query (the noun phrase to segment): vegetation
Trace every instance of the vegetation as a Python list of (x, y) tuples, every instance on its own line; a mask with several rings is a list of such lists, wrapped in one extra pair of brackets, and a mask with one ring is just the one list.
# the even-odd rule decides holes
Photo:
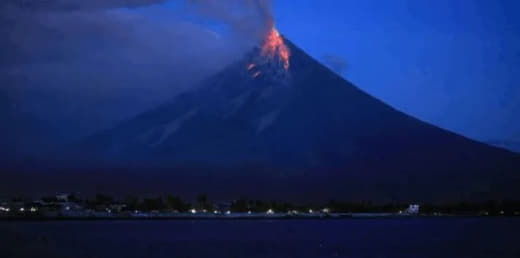
[[(393, 213), (404, 212), (410, 203), (397, 203), (377, 204), (370, 202), (350, 202), (330, 201), (325, 204), (299, 204), (277, 201), (251, 200), (244, 198), (226, 202), (211, 202), (207, 194), (196, 195), (193, 205), (185, 201), (181, 197), (172, 195), (142, 198), (134, 196), (130, 196), (120, 199), (104, 194), (98, 194), (93, 197), (82, 200), (77, 196), (69, 195), (67, 201), (54, 197), (44, 197), (37, 201), (25, 201), (19, 198), (12, 198), (10, 203), (26, 203), (25, 207), (36, 207), (43, 205), (50, 209), (59, 209), (65, 203), (73, 203), (90, 210), (99, 211), (130, 212), (140, 211), (145, 212), (187, 212), (192, 209), (209, 212), (258, 213), (263, 213), (271, 210), (278, 213), (299, 213), (320, 212), (343, 213)], [(445, 214), (470, 215), (520, 215), (520, 201), (505, 200), (504, 201), (466, 202), (436, 204), (420, 203), (420, 214), (440, 215)]]

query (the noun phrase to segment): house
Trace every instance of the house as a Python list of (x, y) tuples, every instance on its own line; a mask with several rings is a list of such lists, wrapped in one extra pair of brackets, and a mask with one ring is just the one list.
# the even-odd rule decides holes
[(110, 204), (108, 208), (108, 210), (111, 210), (109, 211), (119, 213), (121, 212), (126, 208), (126, 204)]
[(408, 214), (412, 215), (416, 215), (419, 214), (420, 208), (421, 207), (417, 204), (410, 204), (408, 208), (407, 208), (405, 212)]
[(61, 204), (61, 210), (64, 211), (76, 211), (83, 210), (83, 207), (80, 205), (74, 202), (64, 202), (62, 203)]
[(3, 213), (8, 212), (10, 211), (9, 204), (6, 202), (0, 202), (0, 213), (5, 212)]
[(57, 194), (56, 197), (57, 201), (60, 202), (68, 202), (69, 200), (70, 194)]

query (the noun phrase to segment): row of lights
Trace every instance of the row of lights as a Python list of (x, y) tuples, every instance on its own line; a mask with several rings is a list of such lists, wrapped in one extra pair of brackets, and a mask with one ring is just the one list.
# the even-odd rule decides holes
[[(33, 213), (36, 212), (37, 212), (37, 208), (36, 207), (32, 207), (28, 210)], [(26, 209), (22, 207), (22, 208), (19, 209), (20, 212), (25, 212), (26, 210)]]
[[(0, 205), (0, 211), (3, 212), (10, 212), (11, 210), (10, 208), (2, 207)], [(28, 211), (32, 212), (33, 213), (38, 211), (39, 210), (35, 207), (31, 207)], [(19, 207), (19, 212), (24, 212), (27, 210), (23, 207), (21, 207), (20, 209)]]
[[(195, 209), (191, 209), (190, 212), (190, 213), (195, 214), (199, 212)], [(220, 214), (221, 212), (217, 210), (214, 210), (213, 213), (216, 214)], [(231, 214), (231, 210), (230, 212), (229, 210), (224, 213), (228, 215)], [(204, 213), (208, 213), (208, 211), (207, 210), (203, 210), (200, 212)]]
[[(287, 214), (297, 214), (301, 213), (297, 210), (292, 210), (287, 212), (289, 213)], [(329, 208), (325, 208), (320, 211), (323, 213), (330, 213), (330, 209)], [(266, 214), (273, 214), (277, 213), (272, 209), (270, 209), (266, 211)], [(196, 209), (192, 209), (191, 208), (190, 213), (195, 214), (199, 212)], [(316, 211), (312, 209), (309, 209), (308, 212), (309, 214), (313, 214), (317, 212)], [(220, 214), (221, 212), (217, 210), (214, 210), (213, 213), (216, 214)], [(231, 210), (230, 212), (229, 210), (224, 213), (228, 215), (231, 214)], [(201, 210), (200, 212), (205, 213), (207, 213), (207, 210)], [(504, 211), (500, 211), (500, 214), (503, 215), (506, 213)], [(399, 212), (400, 214), (404, 212), (401, 209)], [(252, 214), (251, 210), (246, 213), (251, 214)], [(490, 213), (486, 212), (483, 214), (487, 215)], [(520, 212), (516, 212), (514, 213), (520, 215)], [(441, 213), (435, 213), (436, 215)], [(2, 209), (3, 208), (0, 208), (0, 212)]]
[[(275, 211), (272, 209), (270, 209), (266, 211), (266, 214), (275, 214)], [(326, 213), (330, 213), (330, 209), (326, 208), (324, 209), (322, 209), (321, 212)], [(287, 212), (290, 214), (297, 214), (300, 212), (296, 210), (294, 210)], [(191, 209), (189, 212), (193, 214), (195, 214), (199, 212), (195, 209)], [(315, 213), (315, 211), (309, 208), (308, 213), (311, 214)], [(216, 214), (220, 214), (221, 212), (217, 210), (214, 210), (213, 213)], [(230, 212), (229, 210), (224, 213), (228, 215), (231, 214), (231, 210)], [(207, 210), (203, 210), (200, 212), (204, 213), (207, 213)], [(251, 210), (246, 213), (251, 214), (252, 214)]]
[[(325, 208), (320, 211), (323, 213), (330, 213), (330, 209), (329, 208)], [(266, 211), (266, 214), (273, 214), (277, 213), (272, 209), (270, 209)], [(295, 210), (290, 210), (292, 211), (288, 211), (288, 214), (299, 214), (299, 211)], [(317, 212), (316, 211), (312, 209), (309, 209), (308, 212), (309, 214), (313, 214)], [(190, 212), (190, 213), (195, 214), (199, 212), (195, 209), (191, 209)], [(214, 210), (213, 213), (216, 214), (220, 214), (221, 212), (217, 210)], [(228, 215), (231, 214), (231, 210), (230, 212), (229, 210), (224, 213)], [(500, 211), (500, 214), (503, 215), (506, 213), (504, 211)], [(207, 210), (203, 210), (200, 212), (204, 213), (207, 213)], [(515, 212), (515, 215), (520, 215), (520, 212)], [(246, 213), (248, 214), (252, 214), (251, 210)], [(404, 212), (401, 209), (399, 212), (400, 214)], [(487, 215), (490, 213), (486, 212), (483, 214)], [(433, 213), (436, 215), (440, 215), (440, 213)], [(2, 208), (0, 208), (0, 211), (2, 211)]]

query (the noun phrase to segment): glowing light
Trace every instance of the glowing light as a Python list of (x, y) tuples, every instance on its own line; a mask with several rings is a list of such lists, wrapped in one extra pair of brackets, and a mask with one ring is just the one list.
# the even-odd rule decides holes
[(261, 76), (261, 73), (262, 72), (258, 71), (253, 74), (253, 78), (257, 78), (260, 74)]
[(311, 209), (309, 209), (309, 213), (312, 214), (313, 212), (313, 210)]
[(248, 65), (247, 69), (250, 70), (254, 69), (256, 66), (254, 63), (252, 63)]
[(31, 207), (30, 209), (31, 213), (32, 211), (33, 213), (37, 211), (37, 208), (33, 207)]
[(193, 214), (197, 213), (198, 212), (194, 209), (192, 209), (189, 211)]
[(228, 210), (229, 211), (226, 211), (227, 216), (228, 215), (232, 213)]
[(290, 66), (290, 53), (289, 49), (285, 44), (284, 40), (277, 30), (273, 27), (268, 33), (264, 43), (261, 50), (261, 54), (268, 57), (273, 58), (278, 57), (281, 62), (282, 62), (285, 69), (288, 70)]
[(274, 211), (271, 209), (270, 209), (265, 213), (270, 214), (274, 214)]
[(26, 210), (24, 208), (20, 208), (19, 210), (20, 212), (24, 212)]

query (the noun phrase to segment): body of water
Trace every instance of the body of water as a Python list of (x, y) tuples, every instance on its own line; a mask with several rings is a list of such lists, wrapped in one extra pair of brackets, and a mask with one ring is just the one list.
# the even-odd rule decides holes
[(0, 257), (72, 257), (76, 258), (91, 257), (210, 257), (214, 258), (251, 257), (411, 257), (520, 257), (520, 219), (516, 218), (405, 218), (397, 219), (300, 220), (204, 220), (154, 221), (60, 221), (38, 222), (0, 222)]

